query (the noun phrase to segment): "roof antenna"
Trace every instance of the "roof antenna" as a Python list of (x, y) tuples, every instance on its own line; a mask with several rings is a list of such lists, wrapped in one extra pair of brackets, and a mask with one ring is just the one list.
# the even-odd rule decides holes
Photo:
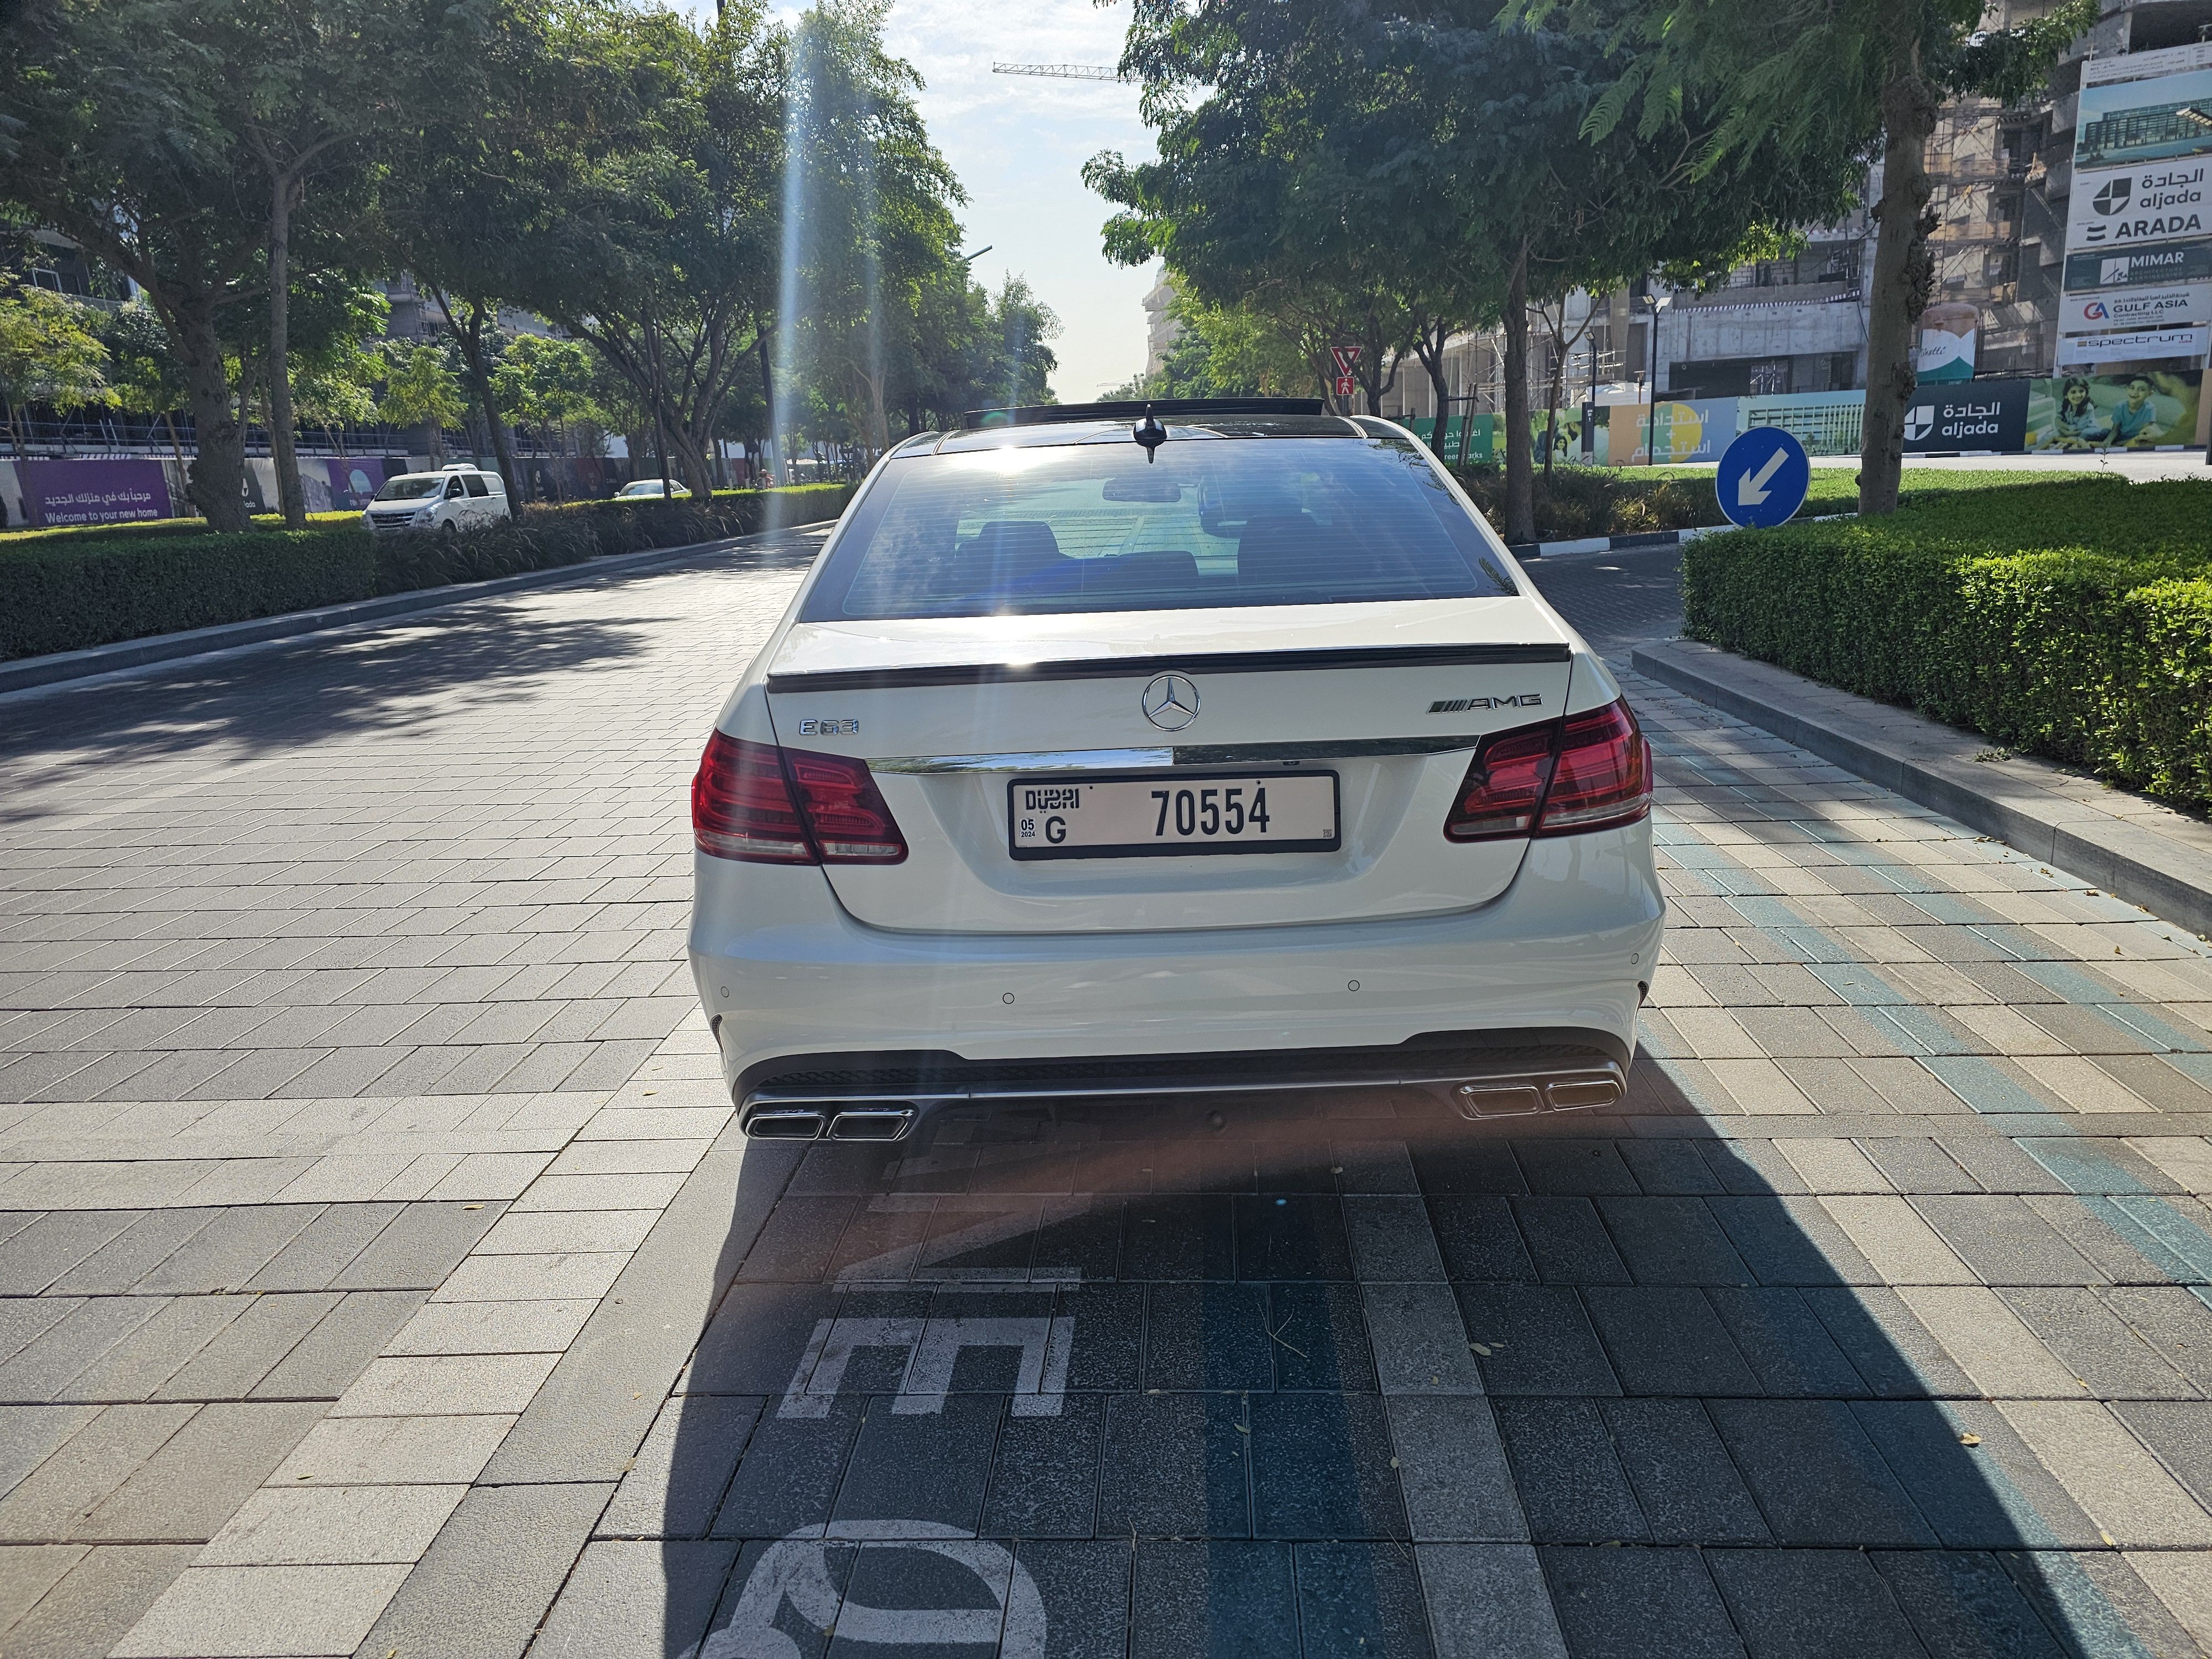
[(1146, 450), (1148, 464), (1155, 459), (1158, 447), (1167, 440), (1168, 433), (1154, 416), (1151, 404), (1148, 401), (1145, 407), (1143, 419), (1133, 430), (1133, 440)]

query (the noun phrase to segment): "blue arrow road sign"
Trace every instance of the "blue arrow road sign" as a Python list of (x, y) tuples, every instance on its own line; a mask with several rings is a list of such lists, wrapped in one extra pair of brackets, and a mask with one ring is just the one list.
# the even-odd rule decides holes
[(1721, 511), (1732, 524), (1746, 526), (1772, 526), (1784, 523), (1802, 507), (1809, 489), (1810, 469), (1805, 450), (1796, 438), (1779, 428), (1753, 427), (1735, 438), (1723, 455), (1717, 471), (1716, 484)]

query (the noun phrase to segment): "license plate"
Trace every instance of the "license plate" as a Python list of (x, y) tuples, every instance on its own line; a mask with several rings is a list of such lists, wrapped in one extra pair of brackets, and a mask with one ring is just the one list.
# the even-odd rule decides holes
[(1009, 784), (1009, 848), (1014, 860), (1029, 860), (1333, 851), (1340, 846), (1337, 775), (1324, 772), (1194, 773), (1180, 771), (1099, 778), (1016, 779)]

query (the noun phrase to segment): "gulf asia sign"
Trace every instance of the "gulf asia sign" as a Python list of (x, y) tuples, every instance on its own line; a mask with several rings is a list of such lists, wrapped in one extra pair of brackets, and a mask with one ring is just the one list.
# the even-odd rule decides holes
[(2172, 326), (2192, 326), (2212, 323), (2212, 287), (2202, 284), (2068, 295), (2062, 303), (2060, 329), (2066, 335)]

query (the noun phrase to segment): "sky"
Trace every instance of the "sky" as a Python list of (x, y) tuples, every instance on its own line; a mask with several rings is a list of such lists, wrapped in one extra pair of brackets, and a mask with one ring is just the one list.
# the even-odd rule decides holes
[[(1126, 0), (1099, 6), (1088, 0), (894, 0), (886, 29), (890, 49), (913, 64), (927, 83), (917, 101), (933, 137), (971, 198), (961, 213), (968, 248), (991, 247), (972, 266), (979, 280), (995, 289), (1007, 273), (1023, 276), (1061, 320), (1053, 387), (1062, 401), (1085, 401), (1142, 370), (1146, 334), (1141, 298), (1154, 279), (1157, 267), (1126, 269), (1108, 263), (1100, 250), (1100, 228), (1111, 210), (1080, 180), (1082, 163), (1103, 148), (1138, 159), (1152, 155), (1151, 136), (1138, 118), (1138, 90), (1134, 86), (994, 75), (993, 61), (1111, 65), (1119, 58), (1128, 13)], [(795, 15), (799, 6), (777, 0), (777, 15)], [(693, 9), (711, 11), (711, 0), (693, 0)]]

